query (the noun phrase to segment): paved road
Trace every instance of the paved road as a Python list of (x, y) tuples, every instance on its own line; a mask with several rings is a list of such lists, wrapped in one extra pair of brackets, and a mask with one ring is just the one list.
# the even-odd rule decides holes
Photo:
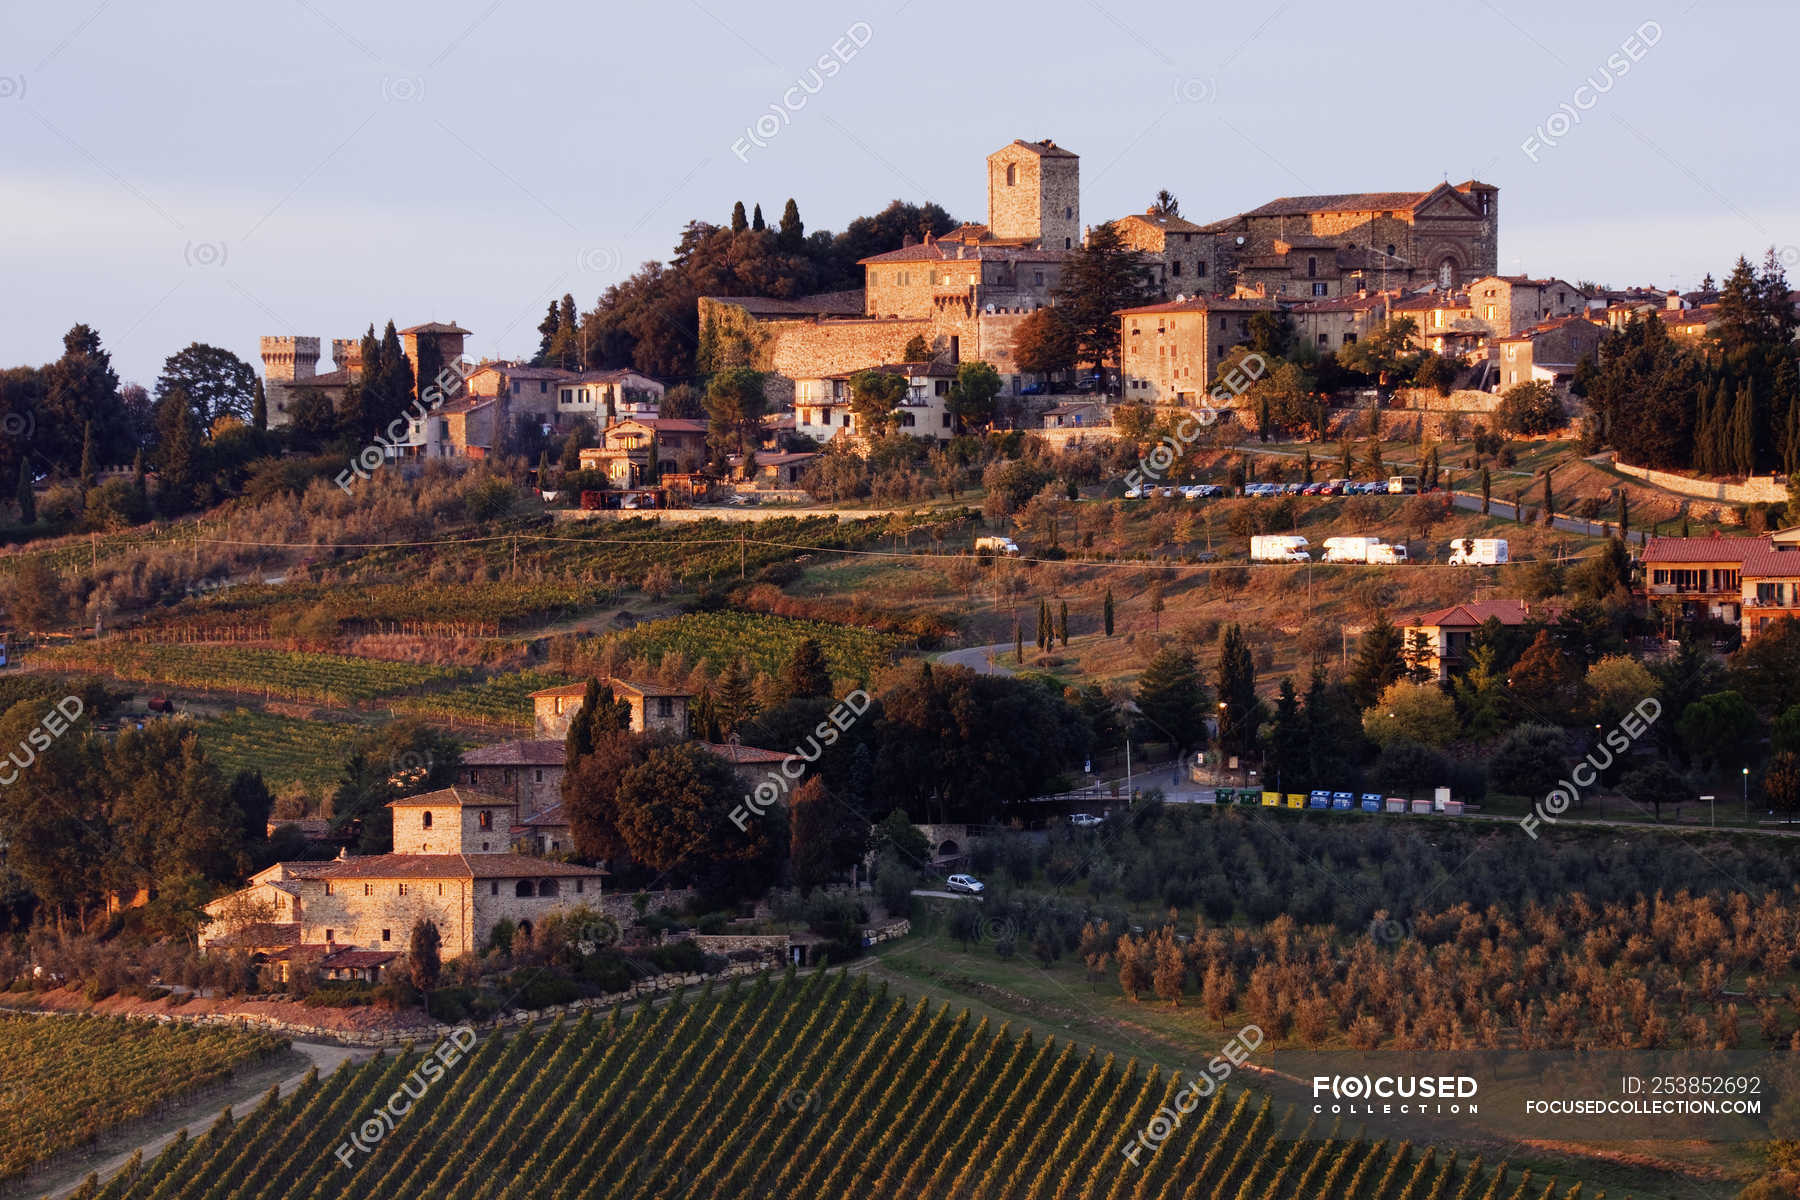
[(936, 657), (935, 661), (945, 665), (966, 667), (980, 674), (999, 675), (1011, 675), (1012, 669), (1001, 665), (996, 661), (1002, 652), (1010, 652), (1015, 648), (1012, 642), (999, 643), (944, 652)]
[(961, 900), (978, 900), (982, 897), (965, 893), (953, 892), (939, 890), (917, 889), (909, 893), (916, 897), (922, 897)]
[[(125, 1166), (134, 1152), (141, 1151), (146, 1165), (168, 1145), (183, 1127), (191, 1138), (197, 1138), (206, 1132), (217, 1119), (219, 1111), (228, 1106), (233, 1108), (235, 1115), (242, 1115), (267, 1092), (267, 1084), (223, 1101), (201, 1118), (190, 1123), (169, 1128), (156, 1137), (113, 1156), (98, 1165), (88, 1167), (72, 1177), (59, 1177), (48, 1184), (34, 1186), (33, 1193), (55, 1200), (61, 1200), (77, 1189), (90, 1173), (97, 1173), (104, 1182)], [(295, 1041), (292, 1048), (306, 1056), (323, 1078), (346, 1061), (359, 1061), (373, 1055), (373, 1050)], [(303, 1070), (278, 1083), (280, 1094), (287, 1097), (303, 1080), (307, 1072)]]

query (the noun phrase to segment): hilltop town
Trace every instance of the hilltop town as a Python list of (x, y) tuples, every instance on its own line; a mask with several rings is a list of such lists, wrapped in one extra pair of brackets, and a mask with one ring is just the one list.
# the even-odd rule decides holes
[[(1800, 622), (1800, 305), (1779, 250), (1751, 247), (1694, 290), (1501, 271), (1500, 186), (1473, 178), (1401, 190), (1284, 197), (1219, 217), (1146, 181), (1144, 212), (1084, 217), (1079, 153), (1045, 137), (988, 154), (981, 221), (920, 199), (809, 234), (796, 201), (687, 223), (674, 250), (593, 300), (550, 303), (531, 356), (476, 358), (479, 330), (345, 309), (338, 329), (261, 336), (260, 367), (208, 342), (174, 351), (151, 386), (121, 381), (99, 330), (76, 324), (54, 361), (0, 371), (0, 478), (15, 480), (0, 556), (0, 1005), (50, 1016), (0, 1021), (30, 1061), (64, 1057), (92, 1128), (62, 1129), (0, 1099), (0, 1187), (34, 1187), (197, 1092), (162, 1081), (188, 1072), (233, 1091), (234, 1118), (83, 1183), (79, 1195), (314, 1195), (353, 1170), (352, 1195), (467, 1195), (591, 1177), (611, 1195), (1574, 1197), (1569, 1180), (1640, 1196), (1791, 1195), (1793, 1133), (1774, 1120), (1608, 1136), (1553, 1124), (1337, 1119), (1266, 1053), (1316, 1054), (1345, 1072), (1375, 1053), (1678, 1051), (1713, 1065), (1741, 1053), (1782, 1077), (1800, 1050)], [(355, 1061), (328, 1078), (285, 1072), (329, 1040)]]

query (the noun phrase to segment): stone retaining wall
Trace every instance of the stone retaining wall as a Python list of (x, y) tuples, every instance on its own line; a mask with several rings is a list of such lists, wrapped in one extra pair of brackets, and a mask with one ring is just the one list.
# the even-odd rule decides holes
[(1698, 499), (1740, 504), (1787, 501), (1786, 482), (1776, 476), (1752, 476), (1742, 483), (1730, 483), (1689, 477), (1623, 463), (1614, 456), (1612, 465), (1620, 472), (1666, 490)]

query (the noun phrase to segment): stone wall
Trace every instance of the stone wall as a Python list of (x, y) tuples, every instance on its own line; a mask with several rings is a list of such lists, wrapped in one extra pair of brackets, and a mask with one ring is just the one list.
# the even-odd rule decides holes
[[(624, 925), (636, 919), (637, 913), (634, 901), (636, 893), (628, 892), (616, 892), (597, 897), (586, 898), (585, 903)], [(650, 900), (647, 911), (676, 913), (693, 899), (694, 893), (689, 889), (659, 891), (648, 893)]]
[(691, 939), (704, 953), (723, 956), (740, 950), (754, 950), (776, 957), (785, 957), (790, 941), (787, 934), (721, 934), (715, 935), (695, 934)]
[(1502, 398), (1497, 394), (1465, 389), (1453, 390), (1448, 397), (1442, 396), (1433, 388), (1402, 388), (1395, 391), (1393, 407), (1415, 411), (1441, 413), (1458, 412), (1480, 414), (1490, 414), (1498, 409)]
[(1777, 476), (1750, 476), (1744, 483), (1732, 483), (1693, 478), (1618, 462), (1615, 456), (1613, 466), (1620, 472), (1661, 488), (1694, 498), (1738, 504), (1787, 501), (1786, 482)]

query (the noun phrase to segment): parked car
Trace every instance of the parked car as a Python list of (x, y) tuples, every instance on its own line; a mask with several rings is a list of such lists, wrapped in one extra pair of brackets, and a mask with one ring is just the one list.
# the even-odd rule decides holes
[(1046, 384), (1040, 381), (1031, 383), (1024, 386), (1020, 391), (1020, 395), (1039, 395), (1047, 393), (1047, 388)]
[(1081, 828), (1093, 828), (1103, 824), (1103, 817), (1088, 813), (1077, 813), (1070, 816), (1069, 821), (1071, 825)]
[(975, 895), (982, 894), (985, 890), (984, 884), (973, 876), (962, 874), (954, 874), (947, 877), (946, 886), (949, 891)]

